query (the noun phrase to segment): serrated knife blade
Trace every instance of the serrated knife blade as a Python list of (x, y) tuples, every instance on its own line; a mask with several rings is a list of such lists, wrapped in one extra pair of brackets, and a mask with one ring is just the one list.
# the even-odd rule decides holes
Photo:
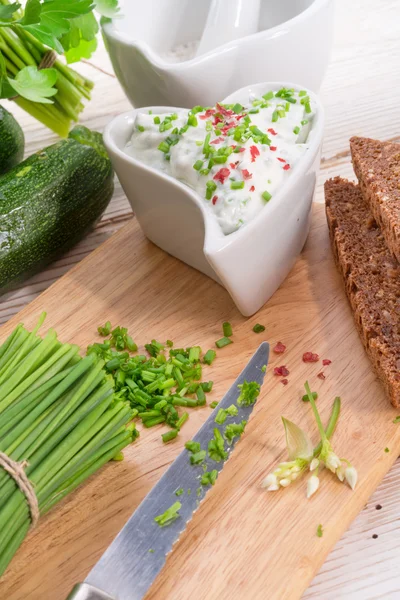
[[(210, 488), (201, 486), (200, 480), (204, 467), (190, 465), (188, 450), (184, 449), (145, 498), (97, 563), (90, 572), (84, 583), (76, 586), (66, 600), (142, 600), (164, 565), (166, 558)], [(228, 423), (238, 423), (249, 418), (255, 405), (238, 407), (237, 402), (240, 392), (238, 386), (245, 380), (262, 384), (269, 355), (269, 345), (265, 341), (260, 346), (224, 397), (194, 437), (193, 441), (200, 442), (202, 448), (206, 449), (209, 441), (214, 437), (214, 429), (218, 428), (222, 433)], [(182, 502), (178, 518), (168, 526), (162, 528), (154, 521), (155, 517), (163, 513), (177, 501)], [(238, 409), (238, 414), (221, 425), (215, 423), (216, 413), (222, 408), (227, 408), (234, 403)], [(208, 472), (216, 468), (220, 473), (229, 458), (238, 440), (236, 437), (226, 449), (228, 456), (224, 461), (216, 462), (207, 457), (205, 461)], [(184, 493), (178, 498), (175, 491), (183, 487)]]

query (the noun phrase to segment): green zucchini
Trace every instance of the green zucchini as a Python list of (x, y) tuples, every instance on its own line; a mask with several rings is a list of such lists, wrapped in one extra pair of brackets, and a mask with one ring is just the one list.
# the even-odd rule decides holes
[(112, 165), (104, 147), (101, 134), (93, 132), (82, 126), (77, 126), (71, 132), (68, 139), (59, 142), (31, 156), (0, 178), (0, 291), (4, 291), (37, 272), (75, 245), (88, 232), (104, 211), (113, 194), (114, 182)]
[(23, 159), (24, 151), (24, 135), (20, 126), (11, 113), (10, 113), (0, 105), (0, 175), (6, 172), (17, 164)]

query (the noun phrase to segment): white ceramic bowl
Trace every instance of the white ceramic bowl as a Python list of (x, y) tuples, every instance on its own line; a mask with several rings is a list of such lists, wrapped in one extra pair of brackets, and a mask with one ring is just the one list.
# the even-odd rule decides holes
[(260, 32), (225, 44), (202, 56), (179, 63), (170, 63), (161, 57), (168, 49), (201, 38), (211, 0), (145, 0), (126, 0), (123, 10), (123, 17), (112, 22), (103, 24), (103, 32), (115, 72), (133, 106), (140, 107), (152, 105), (179, 106), (189, 108), (197, 104), (212, 105), (235, 90), (248, 85), (260, 82), (285, 80), (299, 82), (302, 86), (317, 92), (319, 88), (328, 65), (332, 43), (334, 0), (264, 0), (261, 5)]
[[(255, 218), (235, 232), (228, 235), (224, 235), (214, 215), (194, 190), (175, 179), (146, 165), (125, 152), (125, 147), (132, 135), (134, 122), (137, 109), (116, 118), (107, 126), (104, 135), (105, 143), (117, 174), (139, 223), (148, 239), (167, 252), (209, 276), (225, 287), (243, 315), (250, 316), (260, 309), (280, 285), (291, 269), (306, 240), (309, 229), (311, 207), (319, 165), (324, 123), (323, 109), (316, 95), (309, 93), (317, 108), (309, 138), (310, 146), (296, 165), (282, 188)], [(294, 88), (298, 91), (303, 88), (289, 83), (264, 83), (241, 89), (225, 99), (226, 103), (247, 103), (250, 93), (260, 96), (270, 90), (277, 90), (283, 87)], [(171, 112), (171, 108), (149, 107), (156, 113)]]

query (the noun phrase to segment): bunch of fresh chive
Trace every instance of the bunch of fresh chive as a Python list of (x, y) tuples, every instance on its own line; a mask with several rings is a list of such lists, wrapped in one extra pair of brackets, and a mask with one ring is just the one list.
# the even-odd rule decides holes
[[(36, 334), (44, 318), (44, 314), (33, 332), (29, 332), (19, 324), (0, 348), (0, 451), (15, 461), (26, 465), (25, 472), (35, 491), (41, 516), (113, 457), (119, 458), (121, 450), (138, 435), (133, 425), (128, 425), (133, 415), (130, 405), (114, 395), (113, 382), (104, 369), (104, 362), (93, 353), (82, 359), (77, 346), (60, 343), (54, 330), (50, 330), (43, 339)], [(28, 532), (31, 524), (30, 510), (26, 499), (11, 476), (0, 468), (0, 576), (4, 571)]]
[(88, 348), (88, 355), (95, 355), (105, 361), (105, 368), (114, 378), (117, 397), (128, 401), (134, 410), (134, 415), (141, 419), (143, 425), (147, 428), (164, 423), (172, 429), (162, 435), (163, 442), (168, 442), (176, 438), (182, 426), (190, 416), (186, 411), (179, 413), (179, 409), (194, 408), (206, 405), (206, 394), (212, 391), (213, 381), (202, 382), (202, 362), (209, 365), (215, 360), (216, 352), (210, 349), (202, 358), (202, 352), (199, 346), (175, 349), (170, 339), (164, 344), (154, 340), (144, 346), (148, 355), (138, 354), (130, 355), (137, 350), (137, 346), (128, 333), (127, 329), (122, 327), (112, 328), (111, 323), (107, 322), (104, 327), (98, 329), (101, 336), (108, 337), (103, 343), (96, 343)]

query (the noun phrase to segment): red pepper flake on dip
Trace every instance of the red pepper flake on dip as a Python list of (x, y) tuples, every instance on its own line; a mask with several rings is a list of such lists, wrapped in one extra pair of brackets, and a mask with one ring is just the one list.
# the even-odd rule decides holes
[(286, 366), (284, 365), (283, 365), (279, 367), (275, 367), (273, 372), (275, 376), (280, 376), (285, 377), (290, 374), (290, 373)]
[[(266, 205), (274, 203), (274, 195), (291, 175), (297, 163), (309, 148), (307, 138), (314, 114), (314, 108), (308, 97), (293, 89), (284, 88), (268, 91), (260, 97), (250, 94), (247, 103), (224, 104), (218, 103), (213, 107), (196, 106), (190, 110), (180, 109), (170, 113), (159, 113), (137, 112), (132, 136), (124, 151), (146, 164), (175, 178), (193, 189), (204, 202), (215, 217), (225, 235), (229, 235), (245, 225), (263, 210), (270, 210)], [(278, 153), (279, 161), (270, 151)], [(218, 203), (212, 200), (218, 195)]]
[(303, 362), (308, 363), (318, 362), (319, 360), (319, 355), (315, 353), (309, 352), (305, 352), (302, 358)]
[(286, 351), (286, 347), (283, 343), (279, 341), (275, 346), (273, 349), (273, 352), (277, 354), (282, 354)]

